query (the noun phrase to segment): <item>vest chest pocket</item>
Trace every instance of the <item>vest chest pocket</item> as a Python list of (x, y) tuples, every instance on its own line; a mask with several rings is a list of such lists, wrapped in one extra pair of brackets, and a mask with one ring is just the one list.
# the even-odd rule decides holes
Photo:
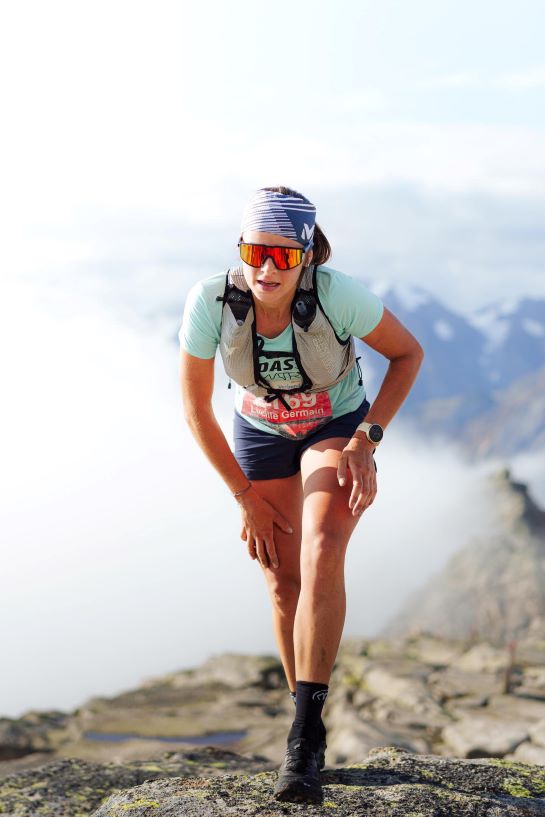
[(264, 351), (262, 343), (259, 353), (258, 362), (260, 376), (273, 387), (280, 389), (286, 388), (288, 389), (303, 385), (303, 379), (295, 358), (292, 352)]

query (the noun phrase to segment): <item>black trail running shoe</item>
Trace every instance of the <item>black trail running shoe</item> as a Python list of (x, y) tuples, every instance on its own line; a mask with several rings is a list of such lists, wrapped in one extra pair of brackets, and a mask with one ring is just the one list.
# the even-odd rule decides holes
[(316, 752), (316, 756), (317, 764), (319, 770), (323, 769), (325, 765), (325, 750), (327, 746), (326, 739), (326, 728), (322, 720), (320, 720), (319, 735), (319, 741), (318, 748)]
[(309, 740), (305, 738), (296, 738), (289, 742), (284, 759), (278, 773), (278, 777), (274, 789), (274, 796), (278, 801), (321, 803), (322, 799), (322, 789), (315, 751)]

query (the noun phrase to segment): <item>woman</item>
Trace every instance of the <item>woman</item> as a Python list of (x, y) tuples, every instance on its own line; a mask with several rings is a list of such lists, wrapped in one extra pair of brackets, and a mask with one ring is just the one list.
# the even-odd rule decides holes
[[(243, 215), (239, 245), (242, 266), (200, 281), (189, 292), (180, 333), (181, 352), (180, 379), (186, 420), (206, 456), (225, 481), (241, 508), (241, 538), (262, 568), (272, 602), (275, 637), (296, 711), (274, 791), (276, 799), (315, 802), (322, 800), (319, 769), (323, 768), (326, 732), (321, 715), (345, 620), (344, 558), (349, 539), (362, 513), (372, 504), (377, 492), (375, 452), (385, 430), (411, 389), (424, 354), (417, 340), (364, 284), (325, 265), (332, 251), (315, 218), (315, 207), (306, 197), (284, 186), (259, 189), (251, 196)], [(227, 373), (235, 383), (234, 456), (212, 410), (214, 359), (218, 345)], [(373, 406), (367, 401), (354, 344), (355, 335), (391, 361)]]

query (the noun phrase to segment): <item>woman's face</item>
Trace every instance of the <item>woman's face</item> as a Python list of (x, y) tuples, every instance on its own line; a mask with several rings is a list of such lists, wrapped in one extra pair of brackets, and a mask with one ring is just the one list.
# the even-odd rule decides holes
[[(254, 296), (265, 305), (281, 307), (290, 304), (296, 289), (304, 265), (310, 263), (313, 255), (312, 248), (302, 255), (302, 262), (296, 267), (286, 270), (277, 269), (271, 257), (266, 258), (264, 263), (259, 269), (242, 262), (244, 276)], [(246, 230), (242, 235), (242, 239), (245, 243), (266, 244), (272, 246), (281, 246), (301, 248), (301, 244), (292, 239), (272, 233)]]

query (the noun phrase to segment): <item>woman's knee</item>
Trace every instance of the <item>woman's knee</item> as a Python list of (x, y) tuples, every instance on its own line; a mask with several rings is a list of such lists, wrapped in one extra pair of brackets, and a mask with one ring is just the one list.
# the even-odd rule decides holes
[(342, 530), (326, 527), (310, 530), (304, 534), (301, 555), (301, 571), (308, 577), (309, 573), (316, 573), (318, 578), (325, 578), (338, 570), (344, 570), (344, 564), (349, 535), (343, 535)]
[[(268, 586), (271, 599), (274, 606), (280, 613), (288, 615), (294, 615), (298, 602), (301, 586), (300, 577), (276, 575), (268, 576)], [(268, 571), (274, 575), (275, 571)]]

